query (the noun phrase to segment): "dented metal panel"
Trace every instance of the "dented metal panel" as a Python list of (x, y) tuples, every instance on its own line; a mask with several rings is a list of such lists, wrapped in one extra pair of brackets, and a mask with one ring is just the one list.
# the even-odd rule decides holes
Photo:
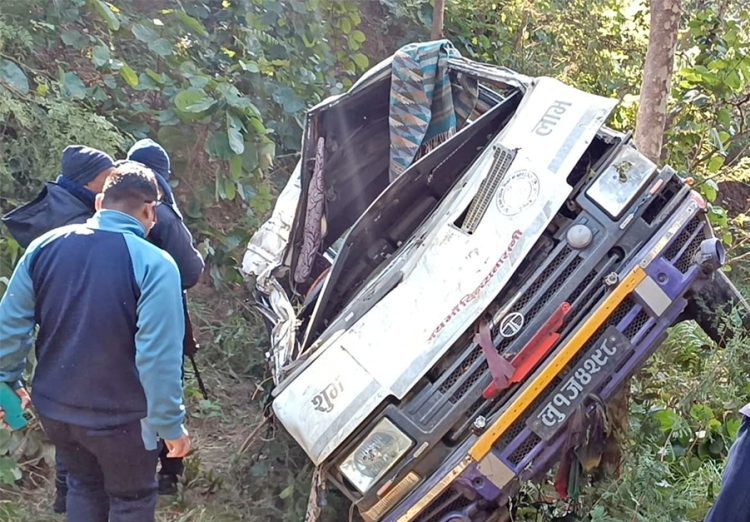
[[(507, 281), (572, 192), (565, 179), (617, 102), (587, 94), (549, 78), (536, 79), (508, 126), (481, 155), (454, 190), (401, 252), (409, 252), (408, 258), (392, 263), (404, 273), (400, 283), (348, 330), (322, 347), (320, 356), (280, 393), (274, 404), (275, 413), (316, 464), (326, 459), (370, 414), (388, 394), (401, 399), (447, 349), (472, 324)], [(465, 233), (456, 224), (473, 199), (484, 177), (492, 170), (497, 145), (518, 151), (506, 176), (501, 180), (496, 197), (472, 235)]]

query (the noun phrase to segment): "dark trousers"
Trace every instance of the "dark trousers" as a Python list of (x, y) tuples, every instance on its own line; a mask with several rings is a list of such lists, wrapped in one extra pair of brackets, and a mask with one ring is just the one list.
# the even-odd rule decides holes
[[(159, 475), (166, 475), (181, 476), (184, 471), (184, 464), (182, 458), (171, 458), (167, 457), (169, 449), (162, 443), (158, 459), (160, 464)], [(68, 489), (67, 480), (68, 471), (61, 459), (59, 452), (56, 456), (56, 460), (55, 464), (56, 474), (55, 482), (56, 490), (62, 497), (66, 497)]]
[(723, 477), (722, 488), (713, 507), (708, 514), (704, 522), (750, 522), (750, 495), (748, 489), (748, 482), (750, 478), (750, 418), (744, 416), (737, 438), (730, 451)]
[(46, 433), (54, 445), (61, 465), (68, 470), (67, 522), (154, 522), (157, 499), (157, 485), (155, 472), (158, 450), (149, 451), (144, 448), (139, 421), (108, 429), (88, 429), (52, 420), (42, 416), (41, 421)]
[(55, 459), (55, 472), (56, 470), (55, 484), (57, 492), (63, 496), (67, 495), (68, 488), (67, 481), (68, 471), (63, 463), (59, 452), (56, 452)]

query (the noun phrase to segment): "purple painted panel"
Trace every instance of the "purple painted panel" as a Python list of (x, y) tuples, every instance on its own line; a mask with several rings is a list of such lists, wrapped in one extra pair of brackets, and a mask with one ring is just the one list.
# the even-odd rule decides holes
[(473, 491), (486, 500), (492, 501), (498, 498), (501, 492), (494, 484), (477, 469), (476, 465), (473, 464), (455, 481), (462, 486)]
[(684, 286), (686, 280), (692, 281), (692, 277), (699, 267), (691, 267), (687, 273), (683, 274), (668, 261), (662, 257), (658, 257), (648, 266), (645, 271), (660, 287), (671, 299), (675, 299), (685, 292)]

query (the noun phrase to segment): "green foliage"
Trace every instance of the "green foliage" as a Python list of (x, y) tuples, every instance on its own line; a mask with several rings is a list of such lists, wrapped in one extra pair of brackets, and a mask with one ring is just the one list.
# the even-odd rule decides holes
[[(60, 150), (67, 144), (78, 142), (121, 154), (134, 140), (149, 135), (158, 139), (171, 153), (179, 185), (176, 191), (190, 222), (204, 240), (215, 284), (239, 282), (238, 266), (245, 243), (262, 217), (269, 211), (276, 188), (268, 178), (277, 150), (294, 153), (299, 147), (305, 108), (330, 93), (342, 91), (370, 63), (361, 49), (365, 39), (356, 2), (348, 0), (247, 0), (217, 3), (194, 0), (178, 3), (159, 1), (146, 4), (137, 1), (61, 0), (55, 2), (8, 0), (0, 16), (0, 121), (3, 131), (0, 146), (0, 210), (7, 210), (32, 197), (43, 181), (55, 177)], [(0, 276), (6, 277), (16, 257), (13, 241), (0, 234)], [(240, 216), (239, 222), (226, 222), (226, 215)]]
[(746, 371), (750, 348), (745, 338), (734, 338), (725, 349), (720, 349), (708, 339), (694, 322), (680, 323), (671, 329), (669, 337), (634, 381), (631, 390), (630, 429), (621, 476), (586, 486), (579, 503), (572, 505), (561, 502), (550, 504), (548, 499), (557, 497), (549, 481), (525, 488), (524, 507), (519, 508), (515, 521), (559, 520), (559, 516), (568, 515), (567, 520), (598, 522), (632, 521), (645, 522), (702, 521), (720, 488), (724, 461), (740, 426), (739, 408), (750, 400), (750, 389), (747, 384)]
[(54, 465), (54, 451), (52, 447), (46, 440), (42, 432), (37, 429), (31, 429), (20, 432), (13, 432), (7, 429), (0, 428), (0, 486), (4, 485), (9, 486), (15, 484), (22, 479), (21, 461), (24, 467), (31, 468), (43, 462), (49, 465)]

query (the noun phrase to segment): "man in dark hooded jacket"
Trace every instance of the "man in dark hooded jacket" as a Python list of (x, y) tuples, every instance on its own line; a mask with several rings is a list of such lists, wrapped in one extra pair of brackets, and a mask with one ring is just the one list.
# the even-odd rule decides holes
[[(183, 302), (185, 317), (184, 355), (193, 356), (197, 350), (197, 344), (193, 336), (190, 318), (188, 316), (185, 290), (194, 286), (198, 281), (204, 267), (204, 262), (199, 252), (194, 248), (192, 236), (185, 225), (168, 181), (171, 175), (171, 161), (166, 151), (157, 143), (150, 139), (144, 139), (135, 143), (128, 152), (127, 159), (141, 163), (154, 172), (162, 194), (161, 203), (156, 207), (157, 221), (150, 233), (149, 240), (155, 245), (169, 253), (177, 264), (180, 273), (183, 292)], [(183, 459), (169, 458), (166, 451), (162, 450), (159, 459), (161, 466), (159, 472), (159, 490), (161, 494), (173, 494), (177, 492), (178, 477), (184, 472)]]
[(31, 241), (50, 230), (64, 225), (84, 223), (95, 213), (94, 205), (96, 194), (101, 192), (105, 181), (113, 167), (113, 159), (102, 151), (79, 145), (72, 145), (63, 150), (61, 173), (55, 182), (48, 182), (35, 199), (3, 216), (2, 221), (8, 228), (11, 234), (22, 247), (27, 247)]
[(166, 251), (173, 257), (179, 268), (183, 288), (187, 289), (196, 285), (204, 268), (204, 262), (199, 252), (194, 248), (192, 236), (185, 225), (168, 181), (171, 175), (171, 163), (167, 152), (157, 143), (150, 139), (144, 139), (135, 143), (128, 152), (127, 159), (141, 163), (153, 171), (156, 175), (162, 194), (161, 204), (157, 206), (157, 222), (149, 236), (149, 240), (157, 246)]

